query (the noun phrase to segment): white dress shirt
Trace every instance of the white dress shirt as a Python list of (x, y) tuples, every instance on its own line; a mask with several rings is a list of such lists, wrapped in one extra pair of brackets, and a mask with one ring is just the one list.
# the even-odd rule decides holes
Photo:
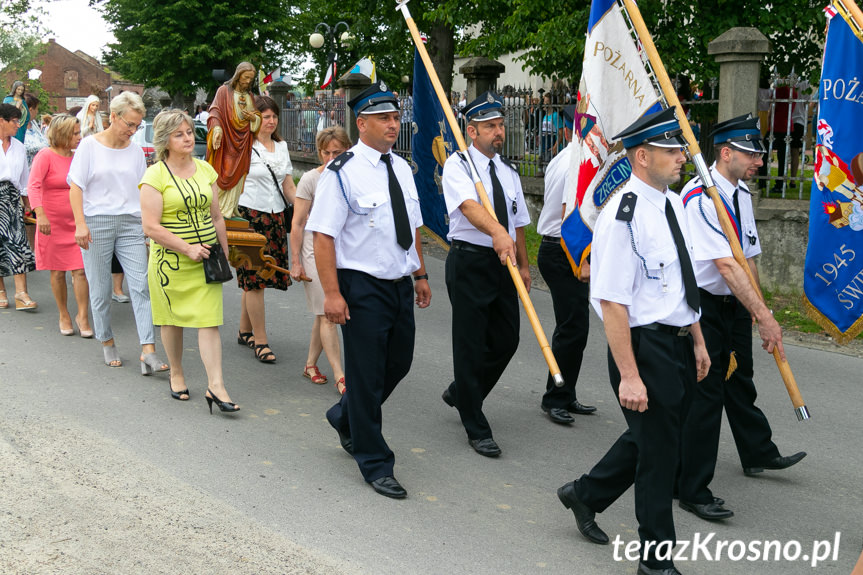
[(572, 142), (550, 161), (545, 170), (544, 183), (544, 205), (539, 217), (537, 225), (537, 231), (541, 236), (561, 237), (562, 207), (565, 200), (564, 194), (566, 189), (566, 184), (570, 168), (570, 160), (573, 148), (576, 144)]
[[(660, 192), (633, 175), (623, 189), (610, 199), (599, 215), (595, 226), (591, 254), (591, 302), (598, 315), (602, 318), (601, 299), (627, 306), (630, 328), (656, 322), (674, 326), (687, 326), (698, 320), (700, 313), (693, 311), (686, 302), (680, 263), (675, 243), (665, 215), (666, 199), (670, 200), (692, 260), (693, 249), (681, 198), (672, 191)], [(619, 205), (624, 194), (630, 191), (636, 193), (637, 199), (631, 225), (616, 218)]]
[[(492, 237), (475, 228), (459, 208), (465, 200), (473, 200), (481, 204), (466, 161), (456, 153), (450, 156), (445, 163), (442, 178), (442, 185), (450, 221), (448, 239), (465, 241), (479, 246), (493, 247)], [(494, 204), (493, 191), (489, 165), (493, 160), (497, 176), (502, 186), (506, 203), (510, 236), (515, 240), (515, 229), (526, 226), (530, 221), (518, 173), (503, 162), (497, 153), (492, 160), (471, 145), (468, 149), (490, 201)], [(515, 203), (515, 214), (511, 207)]]
[[(683, 189), (681, 196), (685, 201), (686, 216), (695, 246), (693, 265), (698, 286), (714, 295), (729, 295), (732, 293), (719, 271), (713, 260), (733, 256), (731, 248), (721, 229), (713, 201), (705, 192), (698, 193), (697, 189), (702, 186), (700, 178), (693, 178)], [(738, 200), (740, 209), (741, 225), (740, 241), (744, 256), (748, 259), (761, 253), (760, 241), (757, 233), (751, 196), (747, 186), (742, 182), (738, 182)], [(730, 182), (717, 170), (715, 162), (710, 171), (727, 211), (730, 220), (734, 223), (733, 197), (735, 185)]]
[(10, 140), (10, 145), (8, 149), (4, 151), (1, 143), (0, 146), (0, 181), (9, 181), (16, 187), (22, 196), (26, 196), (27, 192), (26, 188), (29, 177), (29, 169), (26, 156), (26, 150), (24, 144), (22, 143), (13, 136)]
[[(274, 142), (275, 148), (273, 153), (269, 152), (263, 144), (255, 140), (251, 154), (251, 160), (249, 172), (246, 178), (243, 190), (238, 202), (240, 206), (266, 213), (278, 213), (284, 211), (286, 206), (282, 192), (282, 185), (285, 179), (292, 176), (292, 167), (286, 141)], [(277, 188), (272, 176), (267, 166), (272, 169), (279, 187)]]
[[(324, 170), (318, 182), (314, 205), (306, 225), (306, 230), (325, 234), (335, 238), (336, 268), (361, 271), (380, 279), (395, 279), (406, 276), (420, 268), (420, 263), (414, 242), (407, 251), (398, 246), (390, 201), (388, 171), (385, 163), (381, 161), (381, 153), (368, 146), (360, 140), (350, 151), (354, 156), (342, 164), (338, 173), (328, 168)], [(418, 196), (410, 166), (400, 157), (390, 153), (394, 172), (402, 190), (412, 231), (423, 225)]]

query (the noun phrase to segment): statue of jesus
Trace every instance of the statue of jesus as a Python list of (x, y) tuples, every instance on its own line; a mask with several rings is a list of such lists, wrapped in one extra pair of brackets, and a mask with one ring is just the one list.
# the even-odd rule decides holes
[(227, 82), (218, 88), (209, 111), (207, 146), (207, 158), (218, 174), (219, 200), (220, 211), (226, 219), (234, 217), (239, 198), (242, 193), (246, 176), (249, 170), (254, 139), (261, 125), (261, 115), (255, 107), (253, 95), (250, 91), (256, 72), (254, 66), (248, 62), (243, 62), (238, 65), (232, 78)]

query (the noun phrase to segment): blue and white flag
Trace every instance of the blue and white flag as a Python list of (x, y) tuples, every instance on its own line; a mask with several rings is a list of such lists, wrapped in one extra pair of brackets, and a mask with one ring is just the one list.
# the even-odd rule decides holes
[(445, 242), (449, 229), (449, 220), (445, 202), (440, 186), (442, 170), (446, 160), (457, 148), (454, 138), (419, 53), (415, 50), (413, 90), (413, 131), (411, 152), (415, 183), (418, 193), (424, 226), (436, 235), (440, 241)]
[(593, 0), (591, 7), (574, 130), (575, 147), (570, 166), (566, 196), (567, 211), (561, 229), (563, 245), (576, 272), (589, 253), (593, 227), (599, 212), (613, 194), (625, 184), (632, 172), (622, 144), (610, 139), (643, 115), (661, 110), (660, 97), (646, 69), (647, 58), (629, 28), (622, 3), (615, 0)]
[(863, 140), (860, 135), (863, 124), (863, 89), (860, 72), (863, 68), (863, 36), (839, 2), (834, 1), (835, 15), (828, 14), (829, 23), (820, 84), (814, 181), (811, 194), (809, 218), (809, 240), (804, 269), (804, 302), (810, 315), (840, 343), (847, 343), (863, 330)]

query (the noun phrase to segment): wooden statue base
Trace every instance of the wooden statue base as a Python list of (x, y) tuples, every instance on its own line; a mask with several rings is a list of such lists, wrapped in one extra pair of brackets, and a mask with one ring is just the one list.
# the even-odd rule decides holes
[(261, 278), (268, 281), (278, 270), (288, 275), (287, 282), (291, 284), (289, 271), (276, 265), (276, 259), (265, 253), (266, 245), (266, 237), (251, 230), (247, 221), (242, 219), (225, 219), (229, 249), (228, 258), (230, 263), (233, 267), (256, 271)]

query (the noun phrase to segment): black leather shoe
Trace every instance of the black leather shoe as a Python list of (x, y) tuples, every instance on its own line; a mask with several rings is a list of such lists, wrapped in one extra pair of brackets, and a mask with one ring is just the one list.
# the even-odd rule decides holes
[(353, 455), (353, 446), (351, 437), (348, 436), (339, 430), (336, 430), (339, 436), (340, 443), (342, 447), (348, 454)]
[(744, 467), (744, 475), (751, 476), (762, 472), (766, 469), (769, 470), (779, 470), (787, 468), (801, 461), (808, 453), (802, 451), (789, 456), (778, 456), (759, 466), (749, 467)]
[(713, 502), (704, 504), (690, 503), (681, 500), (679, 503), (680, 508), (688, 511), (705, 520), (717, 520), (726, 519), (734, 516), (733, 511), (727, 509)]
[(637, 575), (682, 575), (675, 567), (659, 568), (651, 568), (647, 566), (640, 562), (637, 572)]
[(594, 413), (598, 409), (594, 406), (590, 406), (580, 403), (577, 399), (568, 406), (568, 411), (576, 414), (585, 415)]
[(594, 519), (596, 514), (575, 496), (574, 481), (566, 484), (557, 490), (557, 494), (561, 502), (567, 509), (571, 509), (574, 514), (578, 529), (584, 537), (586, 537), (591, 542), (604, 545), (609, 543), (609, 539), (606, 533), (598, 527)]
[[(713, 501), (716, 505), (721, 506), (725, 505), (725, 500), (719, 497), (714, 496)], [(673, 495), (673, 499), (679, 499), (679, 494), (675, 492)]]
[(574, 418), (569, 413), (566, 409), (553, 407), (551, 408), (541, 405), (542, 411), (547, 414), (551, 421), (560, 424), (570, 424), (574, 422)]
[(443, 392), (441, 397), (444, 402), (445, 403), (449, 406), (451, 407), (455, 407), (455, 403), (449, 391), (449, 388), (446, 388)]
[(370, 484), (377, 493), (390, 498), (399, 499), (403, 499), (407, 497), (407, 492), (393, 476), (385, 476), (370, 482)]
[(469, 443), (476, 452), (487, 457), (497, 457), (501, 454), (501, 450), (494, 440), (491, 438), (486, 438), (482, 439), (469, 439)]

